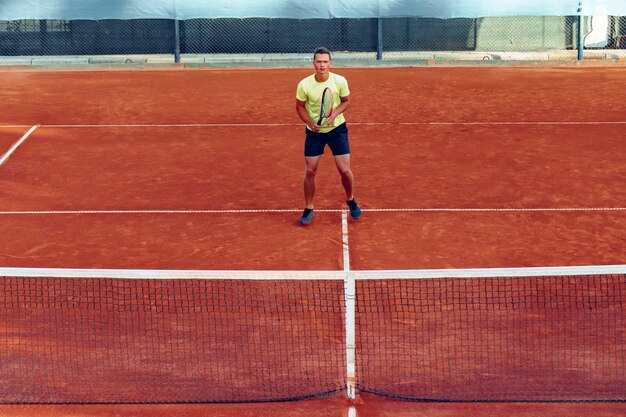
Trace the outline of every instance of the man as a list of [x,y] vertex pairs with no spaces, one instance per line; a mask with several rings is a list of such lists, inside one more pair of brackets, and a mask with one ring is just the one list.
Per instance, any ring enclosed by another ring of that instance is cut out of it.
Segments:
[[[305,225],[311,223],[314,216],[313,207],[313,201],[316,185],[316,173],[326,145],[330,146],[345,191],[346,199],[352,218],[357,219],[361,217],[362,212],[353,195],[354,179],[350,166],[350,151],[348,139],[348,131],[343,114],[350,104],[348,83],[345,78],[329,71],[332,64],[330,51],[325,48],[319,48],[314,52],[313,61],[315,73],[304,79],[298,84],[296,98],[296,109],[299,116],[306,124],[305,155],[304,195],[306,207],[298,223]],[[332,90],[334,102],[331,115],[323,120],[320,125],[317,124],[320,113],[322,95],[326,86]]]

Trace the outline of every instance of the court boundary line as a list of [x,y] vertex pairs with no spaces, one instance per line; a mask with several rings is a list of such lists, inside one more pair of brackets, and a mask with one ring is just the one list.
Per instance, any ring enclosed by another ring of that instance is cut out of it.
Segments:
[[356,282],[355,275],[351,272],[349,243],[348,214],[346,210],[342,210],[341,215],[342,244],[343,252],[344,293],[345,313],[345,324],[346,380],[346,386],[349,400],[354,400],[356,396]]
[[[626,121],[597,121],[574,120],[570,121],[427,121],[405,122],[364,122],[352,121],[349,125],[366,126],[389,126],[393,125],[404,126],[409,126],[430,125],[434,126],[445,125],[504,125],[502,126],[511,125],[511,126],[520,125],[626,125]],[[303,126],[303,123],[172,123],[168,124],[158,123],[147,123],[109,124],[106,123],[102,124],[38,124],[42,128],[117,128],[140,127],[209,127],[282,127]],[[30,125],[0,125],[0,128],[15,128],[26,127]]]
[[38,129],[41,125],[34,125],[8,150],[0,159],[0,166],[2,166],[9,158],[31,135],[34,131]]
[[342,236],[343,258],[343,268],[344,272],[348,273],[351,269],[350,264],[349,238],[348,225],[348,219],[346,210],[341,210],[342,218]]
[[[0,211],[0,216],[37,215],[114,215],[137,214],[234,214],[265,213],[269,214],[292,213],[300,212],[302,209],[192,209],[186,210],[150,209],[140,210],[30,210]],[[617,212],[626,211],[626,207],[567,207],[545,208],[454,208],[362,208],[363,212],[414,213],[521,213],[546,212]],[[316,212],[327,213],[345,213],[345,209],[316,209]]]

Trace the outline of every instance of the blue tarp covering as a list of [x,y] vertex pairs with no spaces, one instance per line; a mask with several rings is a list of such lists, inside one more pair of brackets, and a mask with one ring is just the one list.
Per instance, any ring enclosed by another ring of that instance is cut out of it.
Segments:
[[[87,19],[91,20],[163,18],[169,19],[214,18],[248,18],[252,17],[305,19],[314,18],[363,18],[386,17],[430,17],[439,18],[532,15],[554,15],[569,16],[579,14],[579,0],[318,0],[314,2],[305,0],[0,0],[0,20],[35,19]],[[583,15],[626,15],[626,0],[583,0],[582,11]]]

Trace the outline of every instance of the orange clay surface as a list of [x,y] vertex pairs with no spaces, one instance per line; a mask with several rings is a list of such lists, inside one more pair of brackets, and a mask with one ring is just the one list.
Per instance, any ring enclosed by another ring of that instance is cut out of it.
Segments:
[[[332,158],[327,153],[319,170],[315,221],[307,228],[296,224],[303,204],[302,189],[304,128],[294,111],[296,83],[312,72],[309,68],[292,69],[182,70],[0,71],[0,158],[32,125],[41,125],[0,168],[0,267],[76,267],[85,268],[338,270],[343,268],[341,212],[344,196]],[[618,67],[471,68],[426,67],[422,68],[335,68],[350,82],[352,107],[347,111],[357,198],[365,210],[362,220],[348,222],[351,268],[356,269],[409,269],[626,264],[626,110],[620,88],[626,81],[626,71]],[[348,416],[348,401],[342,397],[280,404],[156,406],[0,406],[0,416],[36,415],[41,416],[166,416],[285,416]],[[625,415],[623,404],[455,404],[449,405],[408,403],[361,395],[356,404],[358,416],[534,416]],[[221,212],[240,209],[286,211],[263,213]],[[509,211],[448,211],[444,209],[513,209]],[[573,207],[593,210],[564,211]]]
[[[0,243],[0,266],[198,269],[341,269],[341,213],[321,211],[345,209],[343,191],[330,154],[321,161],[315,205],[319,212],[310,228],[296,225],[303,203],[301,187],[303,127],[294,111],[295,85],[310,72],[309,68],[260,70],[3,71],[0,75],[2,81],[0,126],[25,126],[0,128],[2,154],[34,124],[41,125],[0,168],[0,211],[19,213],[1,215],[0,222],[6,237]],[[626,77],[620,67],[506,68],[425,68],[335,69],[350,80],[352,106],[348,112],[357,197],[364,209],[516,209],[617,208],[626,206],[626,169],[624,103],[615,89]],[[397,269],[607,264],[624,263],[626,211],[436,212],[365,211],[362,221],[349,223],[352,269]],[[179,210],[235,210],[239,209],[294,210],[275,213],[183,213]],[[119,213],[124,210],[172,210],[176,213]],[[25,214],[26,211],[71,211],[65,214]],[[77,214],[86,210],[114,211],[107,214]]]

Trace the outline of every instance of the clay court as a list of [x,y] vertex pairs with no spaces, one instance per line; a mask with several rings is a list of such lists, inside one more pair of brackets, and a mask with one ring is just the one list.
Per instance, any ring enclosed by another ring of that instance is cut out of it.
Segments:
[[[330,154],[325,155],[320,166],[314,223],[303,228],[297,221],[303,206],[302,188],[304,127],[294,109],[297,82],[312,72],[310,68],[238,69],[191,69],[187,68],[56,70],[1,69],[0,101],[0,224],[4,238],[0,240],[0,266],[4,268],[46,268],[203,271],[359,271],[606,266],[626,264],[626,110],[619,87],[626,82],[623,66],[566,65],[551,67],[454,66],[334,68],[350,82],[352,106],[347,113],[357,197],[364,211],[358,222],[347,217],[341,184]],[[327,398],[266,404],[106,405],[7,405],[0,408],[1,415],[186,415],[302,415],[347,416],[353,406],[360,416],[445,415],[623,415],[625,404],[466,403],[440,404],[400,401],[364,392],[351,402],[343,392]]]

